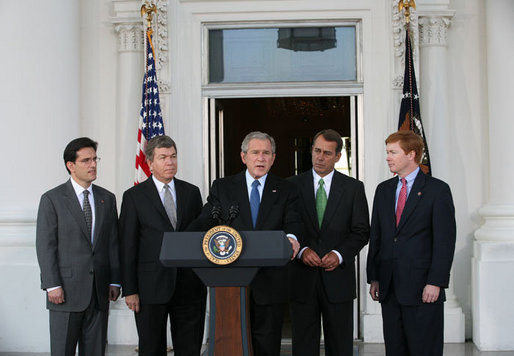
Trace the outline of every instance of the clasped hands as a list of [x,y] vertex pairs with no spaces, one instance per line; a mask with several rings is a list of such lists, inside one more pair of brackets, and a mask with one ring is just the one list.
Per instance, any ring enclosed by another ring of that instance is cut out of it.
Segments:
[[311,267],[322,267],[325,271],[329,272],[334,270],[339,264],[339,259],[336,253],[331,251],[321,258],[320,258],[316,252],[309,248],[306,248],[301,255],[301,259],[303,263]]

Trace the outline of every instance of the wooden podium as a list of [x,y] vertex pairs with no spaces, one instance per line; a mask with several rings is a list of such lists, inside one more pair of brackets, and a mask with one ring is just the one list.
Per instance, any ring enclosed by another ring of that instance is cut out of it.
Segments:
[[283,231],[238,231],[243,241],[243,249],[239,258],[234,262],[225,266],[220,266],[213,263],[206,258],[202,250],[203,232],[170,232],[164,233],[160,256],[161,263],[167,267],[191,267],[205,285],[209,287],[210,305],[209,332],[209,348],[208,355],[218,356],[235,355],[253,356],[251,341],[248,287],[260,267],[281,266],[287,264],[291,257],[293,252],[288,239]]

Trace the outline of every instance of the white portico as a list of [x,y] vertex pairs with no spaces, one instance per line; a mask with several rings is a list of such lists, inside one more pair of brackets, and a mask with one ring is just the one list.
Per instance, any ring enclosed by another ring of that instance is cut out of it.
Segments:
[[[199,186],[205,200],[212,171],[210,113],[214,101],[231,98],[351,97],[354,158],[360,179],[364,181],[370,205],[377,184],[390,176],[384,161],[384,138],[397,127],[402,82],[404,41],[403,16],[397,13],[397,0],[224,0],[155,0],[158,9],[154,30],[162,106],[166,132],[177,141],[179,157],[179,177]],[[0,69],[4,82],[0,95],[2,126],[5,130],[4,166],[0,187],[0,284],[5,288],[0,299],[3,321],[0,325],[0,351],[26,351],[43,352],[49,350],[48,321],[34,248],[37,204],[41,193],[68,179],[61,157],[65,144],[73,138],[87,135],[99,142],[98,154],[102,157],[97,183],[116,193],[119,204],[123,191],[132,186],[143,69],[143,20],[140,15],[141,0],[30,0],[0,3],[4,49]],[[509,298],[512,287],[509,278],[514,271],[513,194],[508,185],[514,161],[509,153],[510,133],[514,131],[510,103],[514,73],[512,68],[514,3],[509,0],[418,0],[411,26],[422,117],[431,155],[433,174],[451,185],[457,216],[457,244],[445,312],[445,341],[458,343],[470,338],[483,350],[513,350],[514,315]],[[208,29],[282,27],[287,23],[295,26],[354,25],[356,30],[357,76],[354,82],[251,83],[247,85],[217,85],[208,82]],[[380,306],[369,298],[364,274],[365,248],[361,254],[358,318],[359,336],[366,342],[382,341]],[[112,304],[109,328],[109,344],[135,344],[137,339],[133,317],[122,300]]]

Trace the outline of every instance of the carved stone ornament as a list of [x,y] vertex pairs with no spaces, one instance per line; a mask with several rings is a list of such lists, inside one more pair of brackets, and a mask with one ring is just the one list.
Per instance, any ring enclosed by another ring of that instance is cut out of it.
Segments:
[[118,52],[140,51],[143,57],[144,45],[144,32],[146,28],[146,22],[144,18],[140,17],[139,8],[146,2],[156,5],[157,10],[152,22],[154,50],[157,59],[156,65],[159,89],[161,94],[166,94],[170,92],[170,81],[165,79],[169,78],[169,72],[168,65],[169,61],[168,38],[168,5],[167,0],[112,0],[115,15],[112,20],[115,30],[118,35]]
[[143,27],[142,23],[120,23],[115,25],[115,30],[118,34],[118,51],[121,52],[139,51],[143,51],[144,46],[143,37]]
[[157,10],[153,25],[154,35],[153,39],[157,60],[157,64],[158,82],[160,93],[170,93],[170,80],[163,80],[163,78],[169,78],[169,72],[168,68],[169,58],[168,35],[168,0],[154,0],[151,2],[156,4]]
[[[393,89],[401,89],[403,86],[403,78],[405,59],[405,19],[404,14],[398,11],[398,0],[391,0],[392,18],[392,28],[394,52],[394,77],[392,81]],[[413,52],[413,57],[417,73],[418,71],[418,16],[417,11],[411,9],[410,20],[410,32],[412,36],[411,40]]]
[[428,46],[432,45],[439,46],[447,46],[447,35],[448,29],[451,23],[450,17],[445,16],[424,16],[419,18],[420,36],[420,46]]

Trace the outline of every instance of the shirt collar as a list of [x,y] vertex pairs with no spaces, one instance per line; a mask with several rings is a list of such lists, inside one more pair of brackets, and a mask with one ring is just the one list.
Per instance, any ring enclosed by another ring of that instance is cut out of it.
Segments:
[[322,177],[317,174],[313,168],[312,170],[314,181],[314,187],[317,188],[320,179],[323,178],[323,179],[325,186],[330,186],[331,184],[332,179],[334,175],[334,171],[336,170],[333,170],[328,174],[326,176]]
[[90,184],[90,185],[87,189],[83,187],[74,180],[73,177],[70,177],[70,180],[73,188],[77,196],[83,194],[84,190],[88,190],[91,196],[93,195],[92,184]]
[[[256,179],[252,177],[247,169],[245,173],[246,181],[248,187],[250,192],[252,185],[252,184]],[[260,186],[263,187],[267,178],[267,176],[268,174],[265,175],[257,179],[260,182]]]
[[[154,183],[156,187],[158,192],[160,192],[163,190],[165,183],[159,181],[153,174],[152,177]],[[175,187],[174,180],[173,178],[172,181],[168,183],[168,187],[169,186],[171,191],[175,191]]]
[[[415,179],[420,170],[420,169],[419,165],[415,170],[405,177],[406,180],[408,185],[410,185]],[[398,176],[399,180],[399,182],[401,182],[401,178],[402,177]]]

